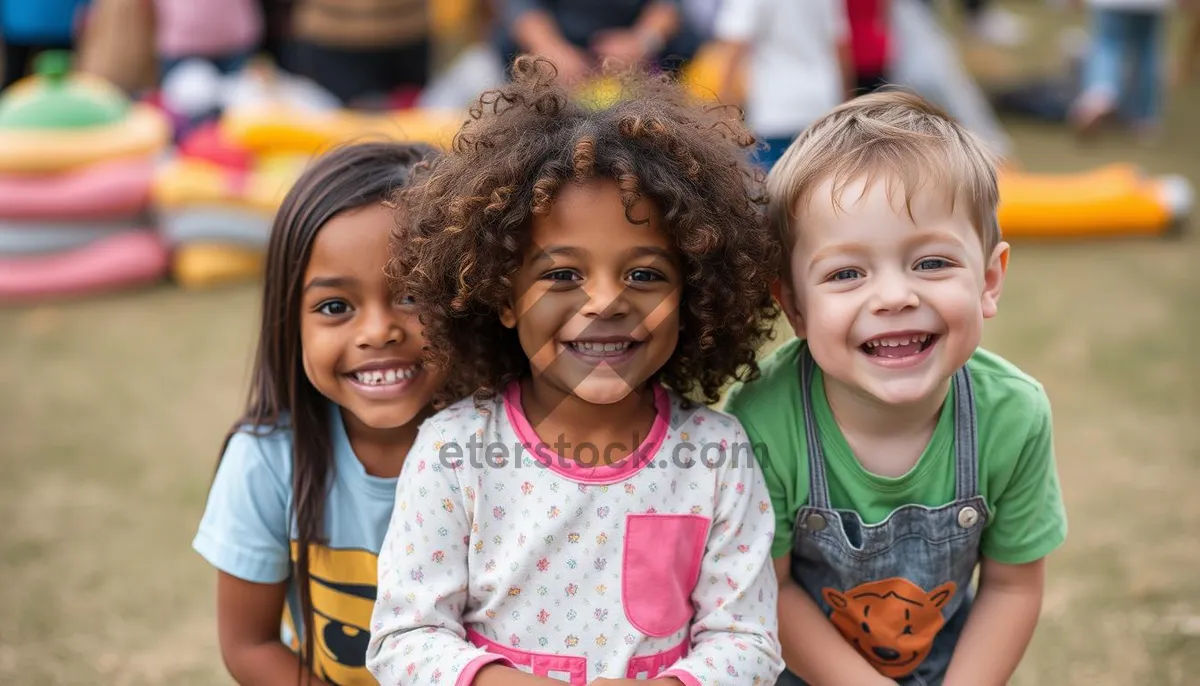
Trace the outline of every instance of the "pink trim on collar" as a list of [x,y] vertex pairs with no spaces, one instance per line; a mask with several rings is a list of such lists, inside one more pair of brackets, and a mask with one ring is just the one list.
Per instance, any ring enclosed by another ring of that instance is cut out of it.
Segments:
[[655,382],[653,386],[657,415],[647,437],[634,452],[619,462],[611,465],[599,464],[591,468],[559,456],[537,434],[524,414],[521,399],[520,380],[510,383],[504,392],[503,398],[507,416],[524,449],[544,466],[569,479],[582,483],[604,485],[618,482],[630,477],[649,463],[657,454],[666,436],[669,427],[670,399],[665,389]]

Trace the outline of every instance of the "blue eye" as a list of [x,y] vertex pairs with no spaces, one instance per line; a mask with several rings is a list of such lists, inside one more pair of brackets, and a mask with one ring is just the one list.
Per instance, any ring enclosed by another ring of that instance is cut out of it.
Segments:
[[407,295],[397,297],[396,304],[400,306],[411,306],[417,304],[414,297]]
[[345,302],[341,300],[330,300],[322,303],[317,307],[316,312],[330,316],[342,316],[350,311],[350,306]]
[[835,281],[854,279],[859,276],[858,270],[849,268],[836,271],[830,278]]
[[947,260],[940,258],[926,258],[917,263],[917,270],[936,270],[945,268],[949,266],[949,262]]

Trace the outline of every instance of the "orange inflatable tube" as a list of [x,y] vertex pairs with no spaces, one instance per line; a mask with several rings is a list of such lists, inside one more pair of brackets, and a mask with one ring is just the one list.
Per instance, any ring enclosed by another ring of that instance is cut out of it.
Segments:
[[1191,213],[1192,187],[1181,177],[1147,177],[1133,165],[1116,164],[1077,174],[1039,174],[1020,172],[1004,172],[999,181],[1000,199],[998,218],[1002,234],[1007,238],[1087,238],[1129,236],[1156,236],[1168,233]]

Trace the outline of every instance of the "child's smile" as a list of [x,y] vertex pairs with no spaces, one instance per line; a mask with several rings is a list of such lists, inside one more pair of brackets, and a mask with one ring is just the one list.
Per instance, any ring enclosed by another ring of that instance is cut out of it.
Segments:
[[358,392],[369,398],[380,399],[389,399],[401,396],[407,391],[422,372],[421,363],[399,360],[382,360],[362,364],[345,375],[358,387]]
[[641,342],[629,336],[589,336],[566,342],[566,349],[584,361],[595,366],[602,362],[612,367],[628,361],[633,358]]
[[927,358],[940,338],[937,334],[924,331],[892,331],[874,337],[859,346],[863,353],[872,359],[874,363],[887,368],[903,368],[919,364]]

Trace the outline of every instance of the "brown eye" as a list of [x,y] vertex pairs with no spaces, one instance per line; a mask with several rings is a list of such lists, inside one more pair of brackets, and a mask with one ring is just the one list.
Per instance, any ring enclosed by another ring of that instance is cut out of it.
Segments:
[[350,306],[342,300],[330,300],[322,303],[316,308],[317,312],[330,316],[342,316],[350,311]]

